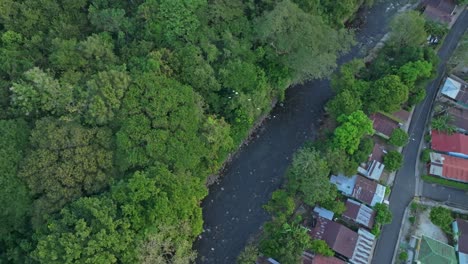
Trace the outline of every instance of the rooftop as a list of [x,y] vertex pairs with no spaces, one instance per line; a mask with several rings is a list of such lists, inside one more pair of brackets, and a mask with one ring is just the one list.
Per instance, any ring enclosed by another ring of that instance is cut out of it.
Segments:
[[330,182],[336,186],[339,191],[348,196],[350,196],[353,192],[354,187],[355,187],[357,176],[355,175],[351,177],[349,177],[342,175],[332,175],[330,179]]
[[322,217],[329,220],[333,220],[334,213],[333,212],[321,207],[316,206],[313,211],[321,217]]
[[385,192],[385,187],[381,185],[376,182],[361,176],[357,176],[356,183],[353,190],[352,197],[353,197],[369,205],[373,206],[377,203],[382,203],[384,198]]
[[403,123],[405,123],[409,120],[410,114],[411,113],[405,110],[402,109],[398,111],[392,114],[392,115],[398,119]]
[[446,134],[439,132],[433,129],[431,132],[432,139],[431,144],[433,149],[437,151],[444,152],[449,152],[460,153],[468,156],[468,136],[460,133],[455,133],[451,135]]
[[[314,264],[345,264],[345,262],[337,258],[333,257],[327,257],[320,255],[315,255],[313,258],[312,262],[309,263]],[[303,264],[305,264],[304,262]]]
[[437,153],[431,153],[430,155],[431,159],[430,174],[447,178],[452,180],[464,182],[468,182],[468,159],[465,159],[446,155]]
[[420,245],[418,260],[421,264],[456,264],[457,260],[454,248],[444,243],[425,236],[422,236],[421,240]]
[[374,146],[372,153],[370,156],[370,160],[375,160],[381,163],[383,162],[383,156],[384,156],[386,152],[383,146],[379,144],[376,143]]
[[467,220],[459,219],[459,218],[455,220],[457,230],[454,230],[457,235],[458,233],[458,247],[458,251],[463,253],[468,254],[468,222]]
[[358,202],[351,199],[347,199],[346,204],[346,210],[342,215],[343,217],[351,220],[355,222],[368,228],[372,228],[373,226],[376,212],[369,207],[363,204]]
[[351,258],[355,249],[358,238],[358,234],[354,232],[348,228],[336,222],[330,221],[322,217],[318,217],[316,225],[310,233],[311,237],[315,239],[321,239],[326,242],[328,246],[336,252],[348,258]]
[[447,77],[442,87],[441,93],[445,96],[451,99],[456,102],[460,105],[464,107],[468,107],[468,95],[467,84],[461,79],[455,76],[451,75],[450,77]]
[[388,117],[380,113],[375,113],[370,116],[370,118],[373,122],[373,127],[375,131],[385,136],[390,137],[393,130],[399,127],[399,125],[397,121],[395,121]]
[[450,123],[454,126],[462,130],[467,131],[468,131],[468,109],[465,109],[456,107],[452,107],[452,108],[448,110],[448,114],[452,117],[453,117],[453,121]]

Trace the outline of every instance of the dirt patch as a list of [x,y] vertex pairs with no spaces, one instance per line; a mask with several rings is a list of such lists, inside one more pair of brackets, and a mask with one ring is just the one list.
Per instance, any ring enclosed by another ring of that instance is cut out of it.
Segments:
[[448,240],[445,234],[439,227],[435,225],[430,221],[429,214],[430,210],[425,210],[425,211],[418,215],[418,219],[417,220],[415,234],[416,236],[420,236],[424,235],[439,241],[446,243],[448,243]]

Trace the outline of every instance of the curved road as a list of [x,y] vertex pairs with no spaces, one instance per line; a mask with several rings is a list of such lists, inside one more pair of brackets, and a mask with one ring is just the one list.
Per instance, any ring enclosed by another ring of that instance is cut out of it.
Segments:
[[[405,209],[413,198],[415,194],[415,176],[417,160],[419,159],[419,146],[424,134],[426,124],[430,114],[432,105],[440,84],[444,76],[445,64],[455,48],[460,38],[468,26],[468,17],[466,9],[460,16],[445,39],[438,53],[440,60],[437,70],[439,76],[427,86],[427,96],[425,100],[415,108],[409,131],[412,139],[404,149],[402,154],[405,156],[403,167],[397,173],[390,197],[390,206],[393,216],[393,221],[388,225],[384,226],[380,237],[378,240],[372,263],[381,264],[391,263],[398,238],[401,224]],[[449,200],[452,191],[455,199],[450,202],[462,203],[466,204],[466,197],[462,192],[443,187],[432,186],[424,183],[423,190],[423,196],[433,199],[439,200]],[[448,199],[443,196],[448,195]]]
[[[193,247],[199,252],[197,263],[203,263],[228,264],[233,263],[249,238],[257,233],[262,224],[270,218],[261,207],[270,199],[271,193],[280,186],[287,167],[290,163],[292,154],[307,140],[313,139],[323,114],[323,106],[332,95],[328,80],[316,80],[297,86],[288,89],[285,102],[274,108],[270,116],[255,139],[248,145],[242,148],[229,165],[220,183],[210,187],[210,193],[203,202],[204,224],[204,231]],[[342,64],[356,57],[361,57],[383,37],[389,19],[406,0],[399,1],[387,1],[376,5],[363,15],[367,18],[356,36],[358,43],[350,52],[340,58],[338,64]]]

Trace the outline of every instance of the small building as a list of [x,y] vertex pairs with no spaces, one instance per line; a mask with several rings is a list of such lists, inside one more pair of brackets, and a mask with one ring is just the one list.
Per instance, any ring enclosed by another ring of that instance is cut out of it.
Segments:
[[351,221],[358,224],[370,229],[373,227],[376,213],[374,210],[367,206],[351,199],[347,199],[346,204],[346,210],[342,215],[343,219],[346,220]]
[[459,263],[462,264],[468,264],[468,221],[460,219],[456,219],[452,224],[453,231],[454,235],[455,245],[455,251],[457,251],[458,255]]
[[375,131],[376,134],[386,139],[389,139],[392,133],[395,129],[399,127],[399,123],[396,121],[380,113],[375,113],[370,116],[370,118],[373,122],[373,127]]
[[359,229],[357,233],[346,227],[340,224],[318,216],[316,220],[315,225],[309,234],[313,239],[320,239],[325,241],[329,247],[333,250],[340,256],[349,260],[350,263],[361,263],[366,264],[371,262],[372,257],[375,245],[375,236],[363,229]]
[[436,176],[442,177],[450,180],[462,182],[468,182],[468,159],[465,159],[432,152],[430,155],[431,161],[429,168],[429,174]]
[[376,182],[361,176],[357,176],[355,185],[351,196],[355,198],[360,201],[372,206],[378,203],[382,203],[384,199],[385,195],[385,191],[386,187]]
[[442,23],[451,23],[454,13],[456,6],[455,0],[424,0],[423,2],[424,10],[423,15],[427,18],[434,21]]
[[362,175],[366,177],[377,181],[381,179],[380,178],[384,170],[385,165],[375,160],[373,160],[368,163],[364,168],[360,166],[358,168],[358,172]]
[[383,157],[387,152],[383,146],[379,144],[376,143],[374,146],[373,150],[370,156],[369,157],[369,161],[375,160],[381,163],[383,163]]
[[456,127],[457,131],[461,133],[468,134],[468,109],[463,108],[459,107],[452,107],[447,111],[448,115],[452,117],[452,121],[450,121],[450,124],[455,127]]
[[457,264],[457,259],[455,253],[455,251],[453,247],[442,242],[431,238],[426,236],[422,236],[422,237],[419,241],[417,256],[417,263],[424,264]]
[[455,133],[451,135],[446,134],[432,129],[431,134],[431,145],[432,149],[440,152],[447,153],[448,155],[460,157],[464,158],[468,158],[468,136],[460,133]]
[[330,182],[335,185],[340,192],[347,196],[351,196],[353,192],[356,183],[357,177],[356,175],[349,177],[342,175],[332,175],[330,178]]
[[467,83],[461,79],[453,75],[449,76],[451,77],[447,77],[441,89],[441,93],[442,97],[439,99],[444,102],[448,102],[463,108],[468,108],[468,90]]
[[332,221],[333,219],[334,213],[331,211],[321,207],[316,206],[313,211],[319,216]]

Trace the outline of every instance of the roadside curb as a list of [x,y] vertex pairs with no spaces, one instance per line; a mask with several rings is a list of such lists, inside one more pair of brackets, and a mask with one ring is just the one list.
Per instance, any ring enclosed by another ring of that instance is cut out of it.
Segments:
[[400,244],[401,237],[403,229],[402,227],[403,227],[405,221],[408,217],[409,209],[408,211],[409,206],[413,200],[408,204],[406,205],[404,213],[400,224],[400,228],[398,236],[396,246],[395,244],[394,252],[391,263],[395,263],[396,256],[398,252],[398,248]]

